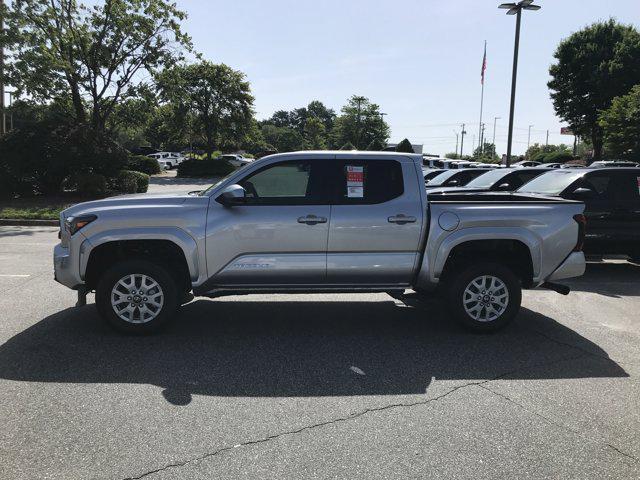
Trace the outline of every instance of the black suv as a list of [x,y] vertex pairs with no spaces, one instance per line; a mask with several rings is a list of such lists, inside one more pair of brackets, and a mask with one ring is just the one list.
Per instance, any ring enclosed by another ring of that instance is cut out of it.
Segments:
[[588,254],[627,254],[636,262],[640,261],[640,168],[617,168],[575,169],[559,169],[543,174],[521,187],[517,192],[536,193],[583,201],[585,205],[585,215],[587,219],[586,236],[584,251]]

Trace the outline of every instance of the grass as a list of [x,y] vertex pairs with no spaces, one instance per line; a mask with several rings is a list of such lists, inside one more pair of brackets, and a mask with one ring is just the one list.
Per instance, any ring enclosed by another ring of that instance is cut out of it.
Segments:
[[0,201],[0,218],[5,219],[20,219],[57,220],[61,211],[72,205],[88,200],[86,198],[66,197],[35,197]]

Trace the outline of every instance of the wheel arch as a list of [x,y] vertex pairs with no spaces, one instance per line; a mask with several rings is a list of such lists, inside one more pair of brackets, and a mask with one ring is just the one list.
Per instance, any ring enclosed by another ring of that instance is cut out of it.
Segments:
[[197,244],[193,238],[183,231],[178,229],[171,229],[172,231],[151,231],[103,232],[96,236],[88,239],[84,242],[81,249],[80,274],[89,288],[94,288],[101,271],[116,260],[134,258],[153,259],[170,267],[173,272],[180,276],[176,277],[190,290],[191,283],[197,280],[199,276]]

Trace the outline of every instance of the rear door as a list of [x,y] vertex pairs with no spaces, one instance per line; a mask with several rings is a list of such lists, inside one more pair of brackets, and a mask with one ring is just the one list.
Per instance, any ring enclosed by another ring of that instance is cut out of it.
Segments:
[[615,236],[614,240],[617,252],[632,255],[637,255],[640,251],[640,169],[636,170],[621,169],[612,173],[613,200],[611,220]]
[[327,283],[337,285],[405,285],[411,282],[416,262],[423,217],[420,195],[416,187],[423,184],[416,171],[414,163],[408,158],[383,156],[367,158],[338,155],[329,175],[331,186],[331,219],[327,249]]

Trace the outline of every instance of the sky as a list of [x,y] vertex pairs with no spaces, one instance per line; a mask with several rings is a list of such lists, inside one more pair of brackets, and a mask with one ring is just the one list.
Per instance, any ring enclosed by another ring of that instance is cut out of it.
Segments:
[[[275,111],[302,107],[317,99],[338,112],[352,94],[363,95],[381,107],[391,128],[391,143],[408,137],[413,143],[424,143],[424,151],[441,155],[454,151],[461,123],[466,123],[465,154],[470,154],[479,134],[481,84],[480,79],[484,42],[487,41],[487,66],[485,84],[483,121],[486,125],[485,138],[492,141],[494,117],[498,117],[495,134],[498,154],[506,152],[515,19],[497,8],[498,0],[397,0],[393,1],[357,0],[236,0],[178,0],[178,6],[188,14],[184,27],[193,40],[194,46],[207,60],[224,63],[245,73],[253,91],[257,119],[268,118]],[[640,0],[537,0],[542,10],[523,12],[514,125],[514,154],[524,153],[527,147],[529,124],[531,128],[531,143],[544,143],[549,129],[549,143],[573,143],[573,136],[560,135],[560,127],[566,125],[555,115],[548,88],[548,70],[558,43],[572,33],[593,22],[611,17],[640,29]]]

